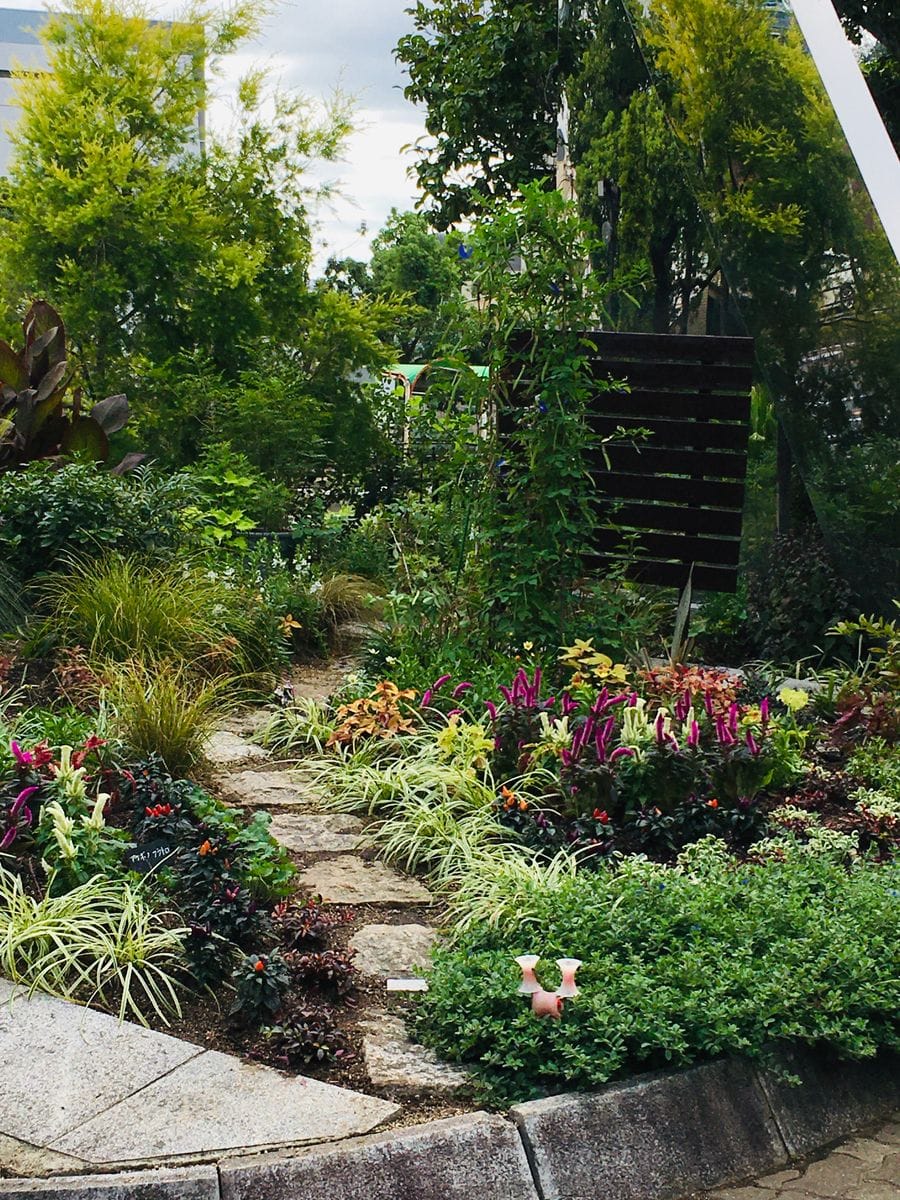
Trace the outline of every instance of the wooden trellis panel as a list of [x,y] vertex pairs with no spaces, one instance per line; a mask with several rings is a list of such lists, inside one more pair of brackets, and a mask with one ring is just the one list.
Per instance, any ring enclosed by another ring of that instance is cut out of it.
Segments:
[[692,583],[697,588],[733,592],[737,584],[753,371],[753,339],[746,338],[594,333],[588,335],[598,348],[592,367],[595,378],[626,382],[629,390],[598,391],[592,407],[594,430],[605,435],[642,427],[651,431],[644,440],[617,439],[606,446],[609,463],[598,457],[593,468],[599,496],[620,503],[612,512],[609,503],[603,505],[611,523],[598,532],[596,564],[604,567],[622,557],[622,532],[633,533],[635,549],[627,567],[630,577],[650,583],[683,587],[693,565]]
[[[627,385],[597,392],[592,403],[592,427],[601,435],[626,434],[606,444],[606,458],[598,453],[591,464],[603,521],[590,562],[600,569],[625,560],[629,577],[638,581],[682,588],[693,566],[693,587],[728,592],[736,590],[743,510],[753,371],[753,339],[745,338],[589,332],[585,335],[597,348],[591,365],[594,378]],[[648,429],[646,438],[628,438],[628,429]],[[628,551],[623,548],[624,535],[633,535]]]

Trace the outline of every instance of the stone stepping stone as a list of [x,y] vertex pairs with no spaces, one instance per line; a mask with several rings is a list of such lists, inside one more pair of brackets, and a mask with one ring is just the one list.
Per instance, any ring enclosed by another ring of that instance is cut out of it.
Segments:
[[370,924],[359,929],[353,936],[350,945],[356,952],[355,964],[362,973],[382,978],[415,976],[421,968],[428,964],[431,947],[436,937],[435,929],[419,924],[392,925],[382,924]]
[[301,809],[316,808],[321,799],[321,795],[310,782],[299,779],[291,772],[248,769],[227,775],[220,776],[217,781],[219,791],[225,800],[233,804],[251,807],[271,807]]
[[340,904],[426,904],[431,902],[431,893],[420,881],[400,874],[378,861],[368,862],[354,855],[345,855],[339,858],[320,861],[298,874],[298,882],[312,893],[321,895],[324,900]]
[[381,1015],[363,1023],[364,1034],[363,1045],[364,1061],[373,1087],[395,1097],[451,1098],[471,1088],[470,1075],[461,1068],[443,1062],[429,1049],[410,1040],[402,1019],[388,1014]]
[[221,724],[221,730],[251,739],[259,735],[275,714],[276,710],[273,706],[269,708],[256,708],[244,710],[224,719]]
[[270,1068],[246,1063],[217,1051],[205,1051],[198,1057],[55,1141],[50,1148],[78,1156],[93,1164],[110,1164],[200,1155],[207,1157],[232,1151],[322,1142],[365,1134],[399,1114],[398,1105],[305,1077],[287,1077]]
[[299,853],[344,852],[358,850],[362,841],[363,821],[348,814],[336,813],[324,814],[282,813],[273,816],[269,829],[272,836],[288,850]]
[[269,753],[265,748],[227,729],[220,729],[211,734],[206,744],[204,752],[207,759],[213,766],[233,766],[253,760],[260,760],[268,757]]

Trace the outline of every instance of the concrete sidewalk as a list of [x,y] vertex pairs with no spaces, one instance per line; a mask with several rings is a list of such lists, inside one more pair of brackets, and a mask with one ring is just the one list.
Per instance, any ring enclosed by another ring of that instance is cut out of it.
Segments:
[[0,1096],[0,1167],[17,1172],[17,1159],[53,1170],[209,1159],[240,1150],[286,1148],[367,1134],[399,1113],[399,1105],[311,1079],[291,1076],[189,1043],[43,994],[31,997],[0,979],[0,1063],[3,1069]]

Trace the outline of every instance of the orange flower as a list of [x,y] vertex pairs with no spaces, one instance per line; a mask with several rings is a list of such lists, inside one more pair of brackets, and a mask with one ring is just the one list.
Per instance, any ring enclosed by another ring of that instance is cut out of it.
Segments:
[[519,800],[518,805],[519,811],[525,812],[528,807],[528,803],[524,800]]
[[595,809],[593,812],[593,818],[604,825],[608,824],[609,820],[608,814],[605,810]]
[[708,801],[708,807],[713,809],[717,809],[719,803],[717,798],[713,798]]
[[198,850],[198,854],[200,857],[204,857],[212,851],[212,847],[211,843],[207,838],[201,845]]
[[504,785],[501,789],[501,795],[504,801],[504,808],[508,810],[512,808],[516,803],[516,797],[514,792]]
[[254,971],[258,973],[265,971],[266,967],[265,963],[262,959],[258,959],[254,965]]

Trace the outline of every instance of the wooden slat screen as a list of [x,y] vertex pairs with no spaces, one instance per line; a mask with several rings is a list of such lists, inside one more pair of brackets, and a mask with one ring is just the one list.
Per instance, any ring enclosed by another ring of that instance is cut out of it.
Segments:
[[[585,336],[597,349],[591,356],[592,377],[626,386],[597,391],[592,403],[592,428],[605,437],[622,428],[627,434],[607,444],[608,465],[602,455],[593,456],[592,471],[604,521],[588,563],[599,569],[624,560],[631,579],[682,588],[693,565],[692,583],[696,588],[732,592],[736,589],[746,469],[753,370],[753,339],[743,338],[585,332]],[[646,438],[627,438],[628,429],[650,430]],[[622,535],[630,535],[627,550]]]

